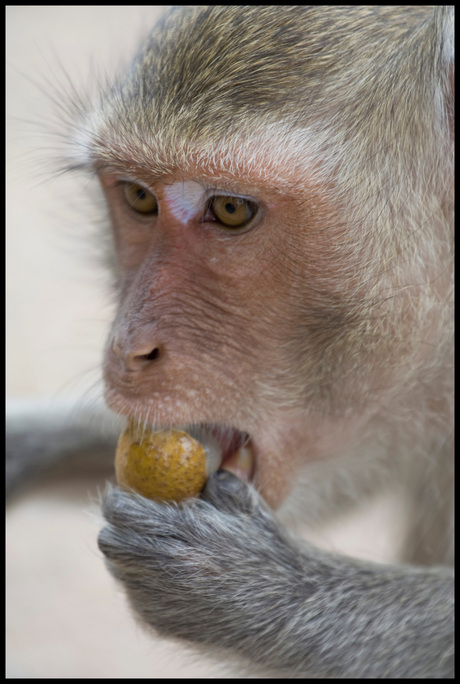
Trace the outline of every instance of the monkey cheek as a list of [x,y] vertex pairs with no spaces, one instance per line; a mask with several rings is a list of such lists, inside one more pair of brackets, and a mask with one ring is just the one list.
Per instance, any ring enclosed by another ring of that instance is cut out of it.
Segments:
[[293,478],[286,474],[277,472],[275,467],[265,468],[262,464],[260,469],[256,474],[254,481],[254,485],[270,508],[276,511],[280,508],[292,490],[293,484]]
[[[278,510],[289,495],[294,484],[295,474],[292,469],[288,464],[289,460],[286,455],[286,452],[281,448],[272,451],[270,448],[263,448],[259,445],[254,447],[255,461],[257,465],[253,470],[251,481],[268,506],[274,510]],[[239,472],[229,468],[233,472],[241,479]]]

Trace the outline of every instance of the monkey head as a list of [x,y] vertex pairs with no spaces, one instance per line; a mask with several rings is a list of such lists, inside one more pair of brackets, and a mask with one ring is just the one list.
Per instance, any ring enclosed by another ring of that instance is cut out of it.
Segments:
[[[385,414],[396,400],[407,406],[427,371],[436,379],[439,366],[428,357],[434,339],[442,349],[447,282],[435,265],[446,244],[446,195],[438,162],[447,141],[433,135],[432,112],[414,126],[410,116],[420,94],[416,82],[402,100],[406,79],[399,75],[398,49],[382,63],[377,57],[388,42],[377,40],[395,29],[384,17],[392,8],[380,7],[351,16],[343,8],[335,7],[334,20],[325,31],[326,14],[315,7],[241,7],[208,6],[171,10],[152,32],[130,70],[107,93],[102,106],[88,107],[75,135],[78,163],[97,172],[106,198],[113,234],[120,302],[106,349],[104,370],[107,402],[114,410],[156,426],[197,424],[221,443],[223,466],[254,482],[270,505],[277,508],[286,499],[305,463],[325,460],[354,447],[363,427],[385,422]],[[361,23],[361,35],[369,39],[359,45],[349,41],[351,21]],[[239,445],[247,444],[251,457],[239,462]],[[388,68],[395,74],[393,90],[388,87]],[[422,152],[414,158],[413,150],[423,138]],[[414,202],[422,187],[426,203]],[[402,32],[395,42],[412,40]]]

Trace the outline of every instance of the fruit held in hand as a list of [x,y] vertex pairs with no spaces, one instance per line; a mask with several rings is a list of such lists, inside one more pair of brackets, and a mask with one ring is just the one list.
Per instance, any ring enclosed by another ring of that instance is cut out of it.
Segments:
[[144,427],[137,429],[131,424],[120,437],[116,451],[115,466],[117,481],[122,488],[134,490],[146,498],[167,501],[178,501],[198,495],[204,486],[207,478],[205,449],[199,442],[184,431],[171,429],[158,432],[147,431]]

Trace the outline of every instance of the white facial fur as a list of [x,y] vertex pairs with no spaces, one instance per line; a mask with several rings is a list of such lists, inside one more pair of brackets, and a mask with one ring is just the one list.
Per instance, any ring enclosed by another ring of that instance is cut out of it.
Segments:
[[191,181],[177,181],[166,187],[164,193],[165,201],[169,209],[176,219],[184,224],[188,222],[204,205],[207,198],[206,189],[202,187],[198,182],[189,180]]

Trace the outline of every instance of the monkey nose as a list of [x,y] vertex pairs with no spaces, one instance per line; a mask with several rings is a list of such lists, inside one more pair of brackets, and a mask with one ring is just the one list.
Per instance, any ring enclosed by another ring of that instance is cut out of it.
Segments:
[[112,343],[112,350],[115,356],[124,363],[125,367],[129,370],[136,370],[138,367],[146,362],[157,361],[163,356],[164,351],[161,344],[135,344],[123,343],[119,338],[115,337]]

